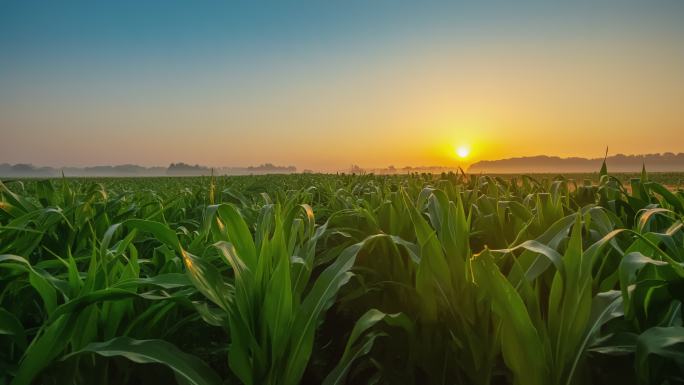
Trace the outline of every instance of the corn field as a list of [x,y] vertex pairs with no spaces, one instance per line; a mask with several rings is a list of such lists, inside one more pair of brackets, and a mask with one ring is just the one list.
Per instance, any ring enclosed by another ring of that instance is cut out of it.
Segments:
[[535,385],[612,384],[684,384],[684,334],[682,304],[684,300],[684,192],[650,180],[645,171],[626,186],[603,167],[597,181],[519,176],[508,179],[460,174],[383,176],[306,174],[229,177],[16,180],[0,183],[0,384],[140,384],[144,383],[282,385],[309,384],[506,384]]

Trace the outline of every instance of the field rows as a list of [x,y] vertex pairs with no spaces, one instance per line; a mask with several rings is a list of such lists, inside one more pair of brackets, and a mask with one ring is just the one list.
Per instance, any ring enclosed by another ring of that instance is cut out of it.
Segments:
[[525,384],[684,384],[684,330],[681,304],[684,299],[684,195],[677,182],[651,179],[645,172],[625,180],[608,175],[604,167],[595,177],[430,175],[418,174],[395,176],[314,174],[187,178],[13,180],[0,184],[0,384],[112,384],[135,383],[223,384]]

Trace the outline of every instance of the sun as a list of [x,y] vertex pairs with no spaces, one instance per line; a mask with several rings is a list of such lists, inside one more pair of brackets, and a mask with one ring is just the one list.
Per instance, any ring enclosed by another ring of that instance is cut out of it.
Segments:
[[463,146],[459,146],[455,149],[456,155],[460,158],[467,158],[470,152],[470,148],[468,146],[462,145]]

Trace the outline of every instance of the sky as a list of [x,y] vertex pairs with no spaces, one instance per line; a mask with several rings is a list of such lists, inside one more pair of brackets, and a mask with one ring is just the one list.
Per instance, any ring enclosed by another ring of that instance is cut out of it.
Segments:
[[[684,151],[684,1],[519,1],[460,2],[456,1],[178,1],[66,1],[0,0],[0,163],[29,163],[56,167],[114,164],[166,165],[178,161],[214,166],[248,166],[267,162],[323,171],[344,170],[354,163],[363,167],[458,166],[481,160],[534,155],[601,157],[608,145],[611,153],[635,154]],[[457,155],[459,146],[469,151],[465,159]]]

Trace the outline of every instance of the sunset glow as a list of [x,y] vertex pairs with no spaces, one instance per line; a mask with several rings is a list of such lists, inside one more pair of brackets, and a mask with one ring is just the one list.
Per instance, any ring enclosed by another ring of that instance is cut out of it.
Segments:
[[[355,164],[365,167],[454,165],[459,162],[545,154],[561,156],[601,157],[607,144],[613,153],[631,154],[681,151],[684,91],[684,22],[684,2],[666,2],[660,5],[580,6],[499,3],[486,5],[451,2],[423,6],[360,2],[342,5],[334,2],[316,2],[294,8],[274,4],[219,2],[197,6],[189,2],[73,2],[36,5],[18,1],[0,5],[0,43],[4,59],[0,64],[0,133],[0,162],[54,165],[138,164],[152,166],[182,161],[194,164],[247,166],[270,162],[304,169],[339,171]],[[60,141],[44,140],[57,132]]]

